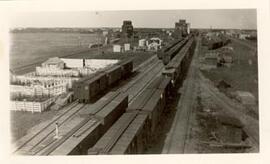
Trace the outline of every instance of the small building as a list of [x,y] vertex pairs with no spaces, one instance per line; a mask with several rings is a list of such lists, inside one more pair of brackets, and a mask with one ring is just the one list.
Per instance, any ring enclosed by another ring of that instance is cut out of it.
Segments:
[[147,49],[151,51],[158,51],[156,50],[161,49],[162,40],[159,38],[152,38],[146,41],[146,43]]
[[124,51],[130,51],[130,44],[126,43],[125,45],[124,43]]
[[63,69],[65,65],[64,60],[63,62],[60,58],[56,57],[51,57],[53,58],[50,58],[44,62],[42,63],[42,67],[46,67],[53,68]]
[[102,31],[102,35],[105,36],[106,36],[110,33],[106,30],[104,31]]
[[122,50],[121,46],[122,45],[113,45],[113,52],[121,52],[121,48]]
[[141,47],[145,47],[146,45],[146,39],[140,39],[139,41],[139,45],[137,46]]
[[245,39],[251,35],[248,34],[239,34],[239,39],[245,40]]

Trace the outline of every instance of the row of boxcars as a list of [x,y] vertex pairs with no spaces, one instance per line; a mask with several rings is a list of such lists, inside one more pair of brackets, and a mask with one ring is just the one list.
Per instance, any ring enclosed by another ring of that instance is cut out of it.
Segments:
[[176,40],[172,42],[172,43],[165,46],[161,49],[160,48],[157,52],[157,55],[158,59],[162,59],[163,55],[164,54],[177,44],[183,40],[184,39],[176,39]]
[[232,41],[229,39],[223,39],[219,41],[212,41],[208,42],[208,46],[207,44],[209,50],[212,50],[217,49],[230,43]]
[[171,77],[172,83],[173,86],[178,87],[179,87],[182,82],[183,81],[187,71],[189,65],[191,60],[191,56],[193,55],[195,49],[196,43],[193,37],[189,39],[185,45],[179,52],[164,68],[162,73],[164,76]]
[[202,41],[202,45],[207,46],[208,48],[208,50],[214,50],[226,45],[230,43],[231,41],[230,39],[224,36],[212,36],[212,37],[207,39],[206,37],[203,37]]
[[[88,149],[92,147],[101,137],[119,118],[125,111],[128,106],[128,95],[119,91],[112,91],[114,92],[109,92],[95,103],[93,104],[84,104],[83,108],[70,120],[78,124],[74,125],[68,125],[73,128],[71,129],[61,138],[57,140],[53,140],[55,144],[51,144],[52,140],[46,141],[44,142],[49,145],[42,144],[40,148],[36,148],[37,152],[31,152],[38,155],[83,155],[87,154]],[[79,124],[77,120],[81,120]]]
[[[158,124],[162,118],[162,114],[166,111],[166,105],[169,99],[170,95],[173,95],[177,90],[176,86],[172,82],[177,79],[181,79],[181,73],[187,69],[182,69],[178,72],[180,66],[185,65],[191,57],[194,49],[195,41],[193,38],[189,38],[188,42],[175,56],[172,60],[174,64],[170,64],[175,68],[175,72],[171,71],[171,75],[165,70],[166,73],[160,75],[155,78],[144,90],[128,107],[125,112],[112,126],[101,138],[93,147],[88,150],[88,155],[109,154],[140,154],[144,152],[152,141],[155,140]],[[178,65],[176,63],[176,58],[177,58]]]
[[79,102],[86,103],[91,102],[98,94],[102,93],[111,86],[113,85],[121,79],[127,77],[132,73],[133,69],[133,61],[132,59],[128,59],[120,62],[110,67],[96,73],[90,76],[82,78],[75,83],[74,82],[73,88],[74,94],[74,98],[79,100]]
[[167,65],[174,57],[179,51],[180,50],[181,50],[190,38],[190,35],[188,36],[187,37],[183,39],[174,46],[167,50],[166,52],[162,53],[161,58],[164,65]]

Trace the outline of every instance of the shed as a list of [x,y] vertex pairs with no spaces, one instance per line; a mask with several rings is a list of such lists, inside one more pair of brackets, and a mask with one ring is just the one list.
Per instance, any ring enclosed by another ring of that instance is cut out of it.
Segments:
[[130,44],[126,43],[125,45],[124,43],[124,51],[130,51]]
[[137,46],[142,47],[146,46],[146,39],[140,39],[139,41],[139,45]]
[[119,45],[113,45],[113,52],[121,52],[121,46]]

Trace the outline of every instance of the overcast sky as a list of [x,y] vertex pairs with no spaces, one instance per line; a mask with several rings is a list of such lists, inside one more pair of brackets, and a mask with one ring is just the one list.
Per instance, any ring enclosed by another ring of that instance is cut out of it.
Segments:
[[15,14],[10,16],[10,27],[80,27],[121,27],[123,20],[131,20],[134,27],[172,28],[174,27],[174,23],[180,19],[185,19],[190,22],[192,28],[225,28],[248,29],[257,29],[256,9],[233,9],[223,10],[219,9],[217,10],[165,10],[119,11],[93,11],[49,12],[37,12],[21,13]]

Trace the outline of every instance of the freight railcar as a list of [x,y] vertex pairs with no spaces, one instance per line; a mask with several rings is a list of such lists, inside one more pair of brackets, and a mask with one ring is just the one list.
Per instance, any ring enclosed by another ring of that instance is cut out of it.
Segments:
[[156,138],[155,133],[158,123],[161,119],[161,116],[165,108],[167,97],[166,92],[170,93],[170,78],[161,75],[155,78],[150,84],[129,106],[126,111],[119,119],[102,137],[92,148],[88,150],[88,154],[138,154],[142,153],[147,148],[147,144]]
[[95,145],[95,146],[88,150],[88,154],[90,155],[107,154],[136,154],[141,153],[144,151],[144,147],[147,143],[147,139],[150,139],[147,135],[147,124],[148,126],[147,119],[148,115],[143,113],[139,113],[138,111],[133,111],[135,112],[128,112],[123,114],[117,121],[102,137]]
[[174,58],[175,55],[182,49],[189,39],[189,37],[187,37],[184,39],[176,45],[173,47],[163,55],[162,60],[163,64],[166,65],[170,62],[172,58]]
[[79,100],[79,102],[83,103],[87,103],[94,99],[98,94],[102,93],[107,89],[118,82],[120,79],[125,78],[132,74],[133,68],[133,61],[132,59],[128,59],[114,65],[87,77],[83,78],[78,81],[74,83],[73,88],[74,94],[74,98]]
[[78,110],[76,114],[69,116],[68,120],[59,124],[59,131],[61,137],[57,139],[53,138],[56,136],[52,132],[53,129],[47,129],[47,131],[42,131],[42,133],[37,134],[38,138],[31,139],[25,141],[26,146],[19,149],[17,153],[21,154],[34,155],[80,155],[87,154],[87,150],[95,144],[101,137],[120,117],[125,111],[128,106],[128,95],[123,93],[119,91],[120,92],[110,92],[93,104],[78,104]]
[[131,72],[132,74],[133,66],[133,59],[127,59],[129,60],[125,60],[119,63],[118,65],[122,66],[121,67],[122,72],[121,76],[122,78],[126,78],[126,77],[130,76]]
[[230,43],[231,41],[231,40],[225,37],[219,36],[221,37],[217,38],[211,40],[206,43],[208,43],[207,46],[209,50],[212,50],[217,49]]
[[190,38],[188,42],[174,58],[169,63],[164,70],[162,75],[156,77],[146,88],[128,107],[125,112],[117,121],[102,137],[92,148],[88,150],[88,154],[94,155],[101,154],[138,154],[143,153],[146,148],[147,148],[147,144],[152,142],[155,138],[155,132],[159,123],[164,112],[170,95],[174,93],[176,90],[173,85],[175,81],[179,82],[184,79],[182,77],[184,73],[183,71],[187,71],[188,64],[190,63],[191,57],[194,52],[195,42],[193,38]]
[[188,42],[178,53],[165,67],[162,72],[163,75],[172,78],[172,85],[175,87],[180,87],[177,85],[180,85],[183,80],[189,64],[191,57],[192,53],[193,55],[195,44],[195,42],[193,38],[191,38]]
[[170,44],[169,44],[161,49],[160,48],[157,52],[157,57],[160,59],[162,59],[165,53],[171,49],[171,48],[175,46],[184,39],[177,39],[177,40],[173,42]]

